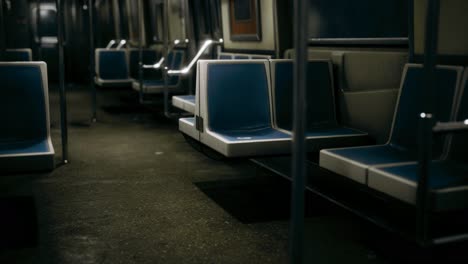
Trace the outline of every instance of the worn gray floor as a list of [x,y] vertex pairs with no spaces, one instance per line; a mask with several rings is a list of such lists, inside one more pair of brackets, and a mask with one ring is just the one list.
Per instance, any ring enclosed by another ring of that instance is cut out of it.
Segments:
[[[61,165],[51,173],[43,174],[1,176],[0,181],[0,192],[12,196],[24,195],[34,198],[39,236],[37,245],[26,248],[0,248],[0,263],[287,263],[289,182],[275,176],[267,175],[247,160],[217,161],[192,148],[178,132],[176,123],[149,109],[137,105],[135,96],[129,91],[100,92],[98,123],[90,124],[89,90],[73,88],[69,92],[70,152],[70,165]],[[398,263],[415,258],[393,253],[374,246],[376,242],[387,237],[374,235],[379,229],[369,229],[367,224],[318,199],[312,204],[313,212],[308,216],[306,230],[308,263]],[[61,157],[57,92],[51,94],[52,132],[58,163]]]

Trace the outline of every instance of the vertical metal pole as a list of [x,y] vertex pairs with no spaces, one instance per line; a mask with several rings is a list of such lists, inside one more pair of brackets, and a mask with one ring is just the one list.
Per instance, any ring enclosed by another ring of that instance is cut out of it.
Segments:
[[41,0],[36,0],[36,26],[37,40],[37,44],[38,60],[42,60],[42,48],[40,31],[41,27],[41,20],[40,16],[41,4]]
[[5,59],[6,41],[5,23],[5,19],[3,5],[3,0],[0,0],[0,61],[2,61]]
[[94,82],[95,76],[95,54],[94,31],[94,5],[93,0],[89,0],[88,4],[89,12],[89,37],[90,59],[89,69],[90,75],[90,82],[92,97],[92,122],[96,122],[97,120],[97,92],[96,87]]
[[144,84],[143,77],[144,79],[143,62],[143,38],[144,36],[143,23],[141,23],[142,13],[141,15],[142,11],[141,0],[137,0],[137,12],[139,35],[139,60],[138,67],[139,73],[138,71],[139,77],[139,85],[140,87],[139,92],[140,102],[144,104]]
[[306,104],[307,68],[308,17],[309,11],[308,9],[309,1],[299,0],[294,0],[294,46],[296,53],[294,61],[294,89],[293,98],[294,104],[293,143],[292,150],[293,154],[292,159],[292,175],[293,173],[291,208],[290,245],[290,263],[295,264],[300,264],[304,262],[303,256],[304,248],[304,225],[305,187],[306,169],[305,165],[306,159],[305,129],[306,123]]
[[113,0],[112,4],[113,8],[114,19],[115,23],[114,28],[115,26],[115,36],[117,40],[120,39],[122,39],[121,34],[121,21],[120,12],[120,8],[118,0]]
[[58,41],[59,63],[59,86],[60,98],[61,120],[61,128],[62,150],[62,159],[64,164],[68,164],[68,138],[67,107],[65,85],[65,69],[64,60],[63,37],[63,12],[61,4],[61,0],[56,0],[57,15],[58,33]]
[[[166,57],[166,62],[169,63],[173,62],[176,58],[175,53],[173,53],[172,60],[173,61],[169,61],[169,2],[170,1],[166,0],[164,1],[163,30],[163,34],[164,46],[163,50]],[[170,117],[169,104],[169,92],[168,88],[169,84],[169,77],[167,73],[166,69],[163,69],[164,87],[164,112],[167,117]],[[168,67],[171,67],[173,65],[167,64]]]
[[424,68],[425,76],[425,83],[427,90],[424,106],[424,114],[421,114],[420,131],[419,164],[419,175],[417,193],[417,235],[423,244],[427,244],[429,237],[430,214],[429,209],[430,204],[429,195],[429,190],[430,165],[432,158],[432,135],[433,115],[434,105],[436,98],[436,75],[437,53],[439,14],[439,0],[428,0],[426,16],[425,41]]

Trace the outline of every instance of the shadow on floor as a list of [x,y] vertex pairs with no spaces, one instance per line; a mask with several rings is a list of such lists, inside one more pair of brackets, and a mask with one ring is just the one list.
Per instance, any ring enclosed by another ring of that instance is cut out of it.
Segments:
[[0,197],[0,249],[11,248],[15,249],[33,247],[37,246],[38,240],[38,228],[36,208],[34,198],[31,196],[16,196],[14,197],[9,196],[5,197]]

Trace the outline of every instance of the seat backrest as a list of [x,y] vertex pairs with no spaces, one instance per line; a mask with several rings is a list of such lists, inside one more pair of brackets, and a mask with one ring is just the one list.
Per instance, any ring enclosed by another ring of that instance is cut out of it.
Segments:
[[222,54],[220,53],[218,57],[218,59],[225,60],[229,60],[233,59],[233,56],[229,54]]
[[[468,162],[468,135],[465,131],[461,133],[453,134],[451,140],[449,152],[449,158],[455,160],[466,162]],[[468,120],[468,67],[465,71],[463,80],[460,91],[460,94],[457,107],[456,119],[455,120],[459,122]]]
[[16,61],[32,61],[32,53],[31,49],[7,49],[5,53],[5,61],[13,62]]
[[408,56],[406,53],[398,52],[367,52],[344,52],[342,59],[342,68],[340,84],[340,88],[345,91],[350,91],[354,92],[363,91],[381,90],[398,89],[400,84],[403,69],[408,60]]
[[40,140],[49,137],[49,115],[47,77],[47,65],[43,62],[0,62],[0,81],[2,84],[0,87],[0,122],[3,126],[0,130],[0,144],[3,142],[11,142],[29,140]]
[[[129,67],[130,77],[136,80],[140,79],[139,78],[139,49],[129,49],[128,53],[129,61]],[[160,53],[153,49],[143,49],[143,64],[153,64],[157,63],[160,58]],[[152,69],[143,69],[143,73],[144,79],[161,79],[161,73]]]
[[234,59],[239,60],[248,60],[249,58],[249,56],[245,55],[236,55],[235,54]]
[[[320,128],[337,126],[333,82],[332,65],[330,60],[309,60],[307,68],[307,122],[307,130],[310,131],[316,128]],[[290,60],[271,60],[272,81],[274,109],[276,125],[280,128],[288,130],[292,130],[293,96],[293,62]]]
[[[388,140],[395,108],[397,98],[404,66],[408,60],[407,52],[371,51],[343,51],[340,58],[336,59],[338,77],[336,80],[339,88],[338,92],[339,112],[340,121],[344,124],[367,132],[379,143],[384,143]],[[368,110],[372,107],[372,111]]]
[[253,59],[271,59],[271,56],[269,55],[251,55],[250,58]]
[[264,128],[271,127],[270,97],[269,90],[269,63],[265,60],[252,60],[248,61],[209,61],[207,67],[206,74],[207,120],[207,124],[210,129],[214,131],[240,131],[260,129]]
[[[423,66],[415,64],[406,64],[404,71],[402,85],[399,96],[389,143],[397,147],[408,150],[415,153],[418,149],[419,118],[426,100],[425,73]],[[456,106],[455,100],[462,73],[463,68],[454,66],[437,66],[436,71],[436,84],[435,105],[433,113],[434,119],[443,122],[447,122],[453,119]],[[433,143],[433,151],[435,159],[442,154],[445,142],[444,137],[435,137]]]
[[[308,51],[308,59],[331,59],[333,55],[334,51],[332,50],[312,49],[309,48]],[[294,59],[295,57],[295,50],[293,49],[289,49],[284,52],[284,59]]]
[[125,50],[114,50],[100,49],[96,49],[96,73],[99,78],[106,80],[120,80],[129,78],[128,66],[127,61],[127,55]]

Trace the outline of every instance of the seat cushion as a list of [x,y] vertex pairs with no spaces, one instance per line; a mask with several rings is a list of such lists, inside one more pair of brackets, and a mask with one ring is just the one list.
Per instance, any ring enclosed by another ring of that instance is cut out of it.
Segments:
[[195,113],[195,95],[181,95],[177,96],[173,96],[172,99],[172,105],[178,108],[193,114]]
[[50,153],[52,150],[48,141],[46,140],[32,140],[28,141],[15,142],[5,143],[0,143],[0,157],[5,156],[11,156],[29,154],[27,155],[46,153]]
[[332,127],[328,128],[319,128],[307,131],[306,134],[306,139],[308,147],[308,152],[317,152],[323,149],[328,148],[345,147],[349,147],[369,144],[370,140],[367,133],[362,132],[354,129],[343,127]]
[[[143,85],[145,88],[158,87],[164,86],[164,84],[165,84],[163,79],[159,80],[143,80]],[[172,82],[168,82],[169,86],[172,86],[177,84],[178,83]],[[138,85],[141,83],[137,80],[133,83],[136,83]]]
[[287,154],[291,152],[291,136],[287,134],[272,128],[263,128],[263,129],[240,131],[231,130],[227,131],[208,132],[212,137],[206,141],[206,144],[220,153],[227,157],[245,157],[270,155]]
[[375,146],[357,147],[350,148],[328,149],[322,150],[320,153],[320,166],[336,173],[347,177],[362,184],[367,184],[367,179],[368,169],[372,166],[384,164],[401,163],[415,160],[413,155],[412,155],[406,151],[391,147],[390,145],[379,145]]
[[233,130],[225,131],[218,131],[216,132],[224,141],[229,142],[252,141],[267,141],[277,139],[288,139],[292,137],[285,133],[272,128],[263,128],[261,129],[253,130],[237,131]]
[[195,95],[186,95],[182,96],[173,96],[172,98],[172,102],[173,106],[186,111],[190,113],[194,113],[195,111]]
[[104,80],[100,78],[96,77],[95,78],[95,84],[102,87],[126,87],[131,85],[133,80],[132,79],[128,79],[118,80],[117,79],[113,80]]
[[333,127],[331,128],[319,128],[307,131],[306,136],[309,139],[311,139],[319,137],[338,137],[349,136],[368,135],[365,133],[354,129],[343,127]]
[[[433,161],[430,166],[429,182],[432,198],[432,209],[437,211],[459,209],[468,207],[468,164],[457,163],[452,161]],[[409,164],[378,167],[374,167],[369,170],[368,182],[368,186],[373,189],[380,191],[405,202],[412,204],[416,204],[417,183],[419,177],[418,164],[414,162]]]
[[35,171],[49,171],[53,170],[55,166],[54,161],[54,151],[51,142],[47,139],[42,140],[30,140],[18,142],[4,143],[0,143],[0,174]]

